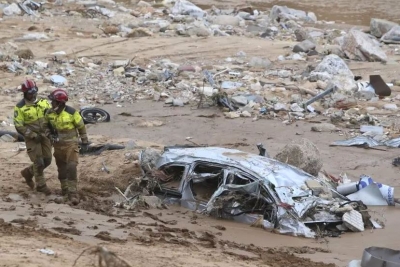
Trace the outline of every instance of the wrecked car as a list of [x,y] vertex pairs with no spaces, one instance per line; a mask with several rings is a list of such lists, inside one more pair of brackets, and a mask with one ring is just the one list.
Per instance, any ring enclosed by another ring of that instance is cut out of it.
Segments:
[[[336,192],[328,182],[313,176],[297,168],[270,158],[237,150],[217,147],[183,147],[175,146],[165,148],[161,154],[154,149],[146,149],[141,152],[139,158],[141,169],[143,173],[142,185],[167,197],[168,201],[175,201],[184,207],[214,216],[254,225],[284,234],[314,238],[317,234],[310,227],[314,225],[343,224],[342,216],[349,211],[356,212],[345,197]],[[364,227],[364,222],[369,219],[357,212],[359,216],[358,223]]]

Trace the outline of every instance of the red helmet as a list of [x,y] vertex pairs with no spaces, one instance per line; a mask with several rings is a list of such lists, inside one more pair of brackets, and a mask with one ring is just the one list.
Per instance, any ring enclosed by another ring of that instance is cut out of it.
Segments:
[[60,102],[65,103],[68,101],[68,96],[65,90],[61,89],[55,89],[48,97],[49,99],[53,101],[53,100],[56,101]]
[[38,92],[38,88],[35,82],[32,80],[27,79],[24,83],[21,84],[21,91],[24,93],[36,93]]

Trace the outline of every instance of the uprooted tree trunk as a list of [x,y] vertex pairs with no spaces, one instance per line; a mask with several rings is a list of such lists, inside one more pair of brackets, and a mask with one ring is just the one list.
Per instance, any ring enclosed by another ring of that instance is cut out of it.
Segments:
[[100,246],[95,246],[97,247],[90,247],[82,251],[82,252],[75,261],[73,265],[73,267],[77,264],[78,260],[82,257],[85,252],[89,251],[89,254],[97,254],[98,256],[98,266],[101,267],[130,267],[132,266],[123,259],[118,256],[113,252],[109,251],[105,248]]

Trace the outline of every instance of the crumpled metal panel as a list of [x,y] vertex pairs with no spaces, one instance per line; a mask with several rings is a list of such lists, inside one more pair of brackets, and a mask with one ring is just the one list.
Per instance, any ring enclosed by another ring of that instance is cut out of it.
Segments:
[[395,138],[387,141],[385,142],[384,143],[385,146],[396,148],[400,148],[400,136],[399,138]]
[[309,193],[309,190],[301,188],[304,186],[306,180],[315,179],[313,176],[297,168],[270,158],[259,156],[255,154],[248,153],[238,150],[215,147],[198,147],[194,148],[171,148],[164,152],[155,166],[158,168],[169,163],[175,162],[176,163],[191,164],[197,161],[203,161],[211,163],[223,164],[237,168],[252,175],[259,180],[264,182],[273,184],[275,186],[275,190],[279,191],[279,188],[287,187],[295,190],[292,196],[303,196]]
[[382,266],[389,267],[400,267],[400,251],[387,248],[377,247],[369,247],[364,250],[362,258],[361,265],[363,267],[378,267]]
[[359,136],[346,140],[342,140],[333,142],[332,145],[335,146],[362,146],[364,145],[368,147],[374,147],[382,145],[381,143],[377,141],[370,137],[366,136]]

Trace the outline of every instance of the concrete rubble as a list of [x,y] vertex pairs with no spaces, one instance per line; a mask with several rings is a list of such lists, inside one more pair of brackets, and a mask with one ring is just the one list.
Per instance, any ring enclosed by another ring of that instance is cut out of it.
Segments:
[[[144,100],[158,101],[174,107],[195,106],[209,107],[217,104],[227,119],[247,119],[255,121],[262,119],[278,119],[288,125],[297,120],[311,120],[317,116],[326,116],[333,125],[312,129],[317,132],[335,131],[341,127],[357,127],[368,124],[387,126],[383,120],[372,114],[379,111],[397,112],[396,96],[385,97],[385,104],[378,107],[372,105],[379,99],[375,92],[360,85],[348,64],[355,61],[388,61],[387,51],[396,51],[383,43],[398,43],[399,29],[394,23],[380,19],[372,19],[370,27],[371,36],[355,28],[348,31],[338,30],[327,22],[318,20],[314,13],[275,5],[269,10],[257,10],[251,7],[240,9],[220,9],[214,6],[205,10],[186,0],[165,1],[155,4],[140,2],[133,6],[127,7],[113,1],[77,1],[78,8],[63,8],[56,12],[50,5],[36,7],[27,0],[24,5],[11,4],[3,6],[3,20],[19,17],[30,17],[35,16],[37,20],[46,21],[49,16],[72,16],[77,19],[88,16],[93,19],[88,22],[102,30],[103,34],[92,34],[93,39],[144,38],[180,36],[182,38],[240,36],[272,40],[278,39],[298,43],[287,48],[287,54],[274,58],[263,52],[258,55],[248,55],[243,51],[238,51],[229,57],[214,61],[182,62],[173,62],[168,57],[155,59],[151,64],[131,58],[106,62],[95,57],[76,57],[63,51],[50,51],[47,59],[36,59],[31,50],[22,49],[25,43],[32,40],[51,41],[56,35],[52,32],[28,32],[10,41],[0,45],[0,67],[3,71],[21,75],[32,75],[49,89],[62,86],[78,99],[81,106],[111,104],[121,108],[126,104]],[[309,105],[303,105],[306,101],[330,88],[334,89]],[[329,25],[325,30],[314,28],[316,24]],[[16,94],[12,89],[5,89],[1,93]],[[67,7],[67,3],[53,3],[59,5]]]

